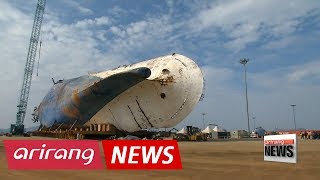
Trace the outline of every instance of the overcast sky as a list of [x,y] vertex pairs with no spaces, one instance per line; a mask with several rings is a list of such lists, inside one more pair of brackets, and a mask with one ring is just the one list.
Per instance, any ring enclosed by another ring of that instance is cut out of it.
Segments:
[[[205,117],[206,124],[215,123],[227,129],[247,129],[243,68],[239,62],[239,58],[249,58],[248,69],[248,82],[249,112],[251,117],[256,117],[256,126],[262,126],[267,129],[294,127],[291,104],[296,104],[296,119],[298,128],[320,129],[320,0],[275,0],[203,1],[193,0],[185,1],[113,0],[104,1],[92,0],[47,0],[42,29],[42,44],[39,71],[39,76],[36,76],[37,61],[35,65],[25,125],[34,126],[31,120],[32,107],[37,106],[52,85],[51,77],[58,79],[68,79],[92,72],[111,69],[124,64],[133,63],[169,54],[173,52],[182,54],[195,60],[204,72],[205,78],[205,98],[177,128],[190,124],[202,127],[202,112],[208,113]],[[16,120],[17,104],[23,77],[23,73],[36,4],[36,0],[0,0],[0,85],[0,110],[1,114],[0,127],[6,128]]]

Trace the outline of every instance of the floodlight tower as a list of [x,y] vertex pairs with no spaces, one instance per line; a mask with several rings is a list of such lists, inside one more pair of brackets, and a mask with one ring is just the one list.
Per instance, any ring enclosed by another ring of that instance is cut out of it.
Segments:
[[295,131],[296,129],[296,125],[295,112],[295,106],[297,105],[293,104],[291,105],[293,109],[293,116]]
[[205,117],[206,113],[202,113],[203,119],[203,130],[205,127]]
[[243,58],[245,59],[240,59],[240,61],[239,61],[244,67],[244,73],[245,85],[246,101],[246,107],[247,115],[247,119],[248,133],[250,133],[250,125],[248,105],[248,99],[247,86],[247,82],[246,69],[246,65],[249,61],[249,59]]

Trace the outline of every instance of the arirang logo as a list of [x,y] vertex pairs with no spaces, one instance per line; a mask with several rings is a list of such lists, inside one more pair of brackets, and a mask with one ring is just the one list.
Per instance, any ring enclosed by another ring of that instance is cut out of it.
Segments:
[[[9,169],[103,169],[98,141],[86,140],[3,140],[4,143]],[[107,169],[182,169],[182,166],[177,141],[173,140],[165,140],[161,141],[157,140],[103,140],[102,145],[104,150],[106,165]]]
[[294,151],[293,153],[294,145],[293,147],[294,141],[293,139],[288,139],[290,140],[266,140],[264,141],[265,145],[265,156],[271,156],[286,157],[290,157],[290,158],[294,156]]
[[103,169],[101,161],[99,146],[97,141],[83,140],[85,141],[69,140],[4,140],[9,169]]
[[18,160],[23,159],[25,160],[28,159],[30,160],[35,158],[40,160],[44,159],[47,160],[52,158],[58,160],[62,159],[64,160],[68,159],[70,160],[74,158],[74,159],[79,160],[80,158],[85,161],[87,161],[82,164],[86,165],[90,164],[92,162],[94,155],[94,150],[90,148],[83,151],[80,149],[72,149],[68,150],[63,148],[59,149],[49,148],[51,149],[44,149],[46,148],[46,144],[42,144],[42,149],[34,149],[28,150],[28,149],[24,147],[17,149],[14,153],[14,159]]
[[267,161],[283,162],[292,163],[296,163],[297,161],[297,143],[296,134],[286,134],[284,135],[270,135],[264,136],[264,160]]

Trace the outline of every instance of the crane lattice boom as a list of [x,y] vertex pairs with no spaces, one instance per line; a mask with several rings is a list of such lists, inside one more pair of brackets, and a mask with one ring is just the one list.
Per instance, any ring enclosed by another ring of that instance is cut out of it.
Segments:
[[46,1],[47,0],[38,0],[34,20],[29,46],[26,63],[24,71],[24,75],[23,82],[21,89],[18,105],[18,110],[16,118],[15,130],[11,130],[17,134],[22,132],[23,134],[24,129],[24,125],[23,125],[27,108],[27,104],[30,90],[32,77],[34,65],[36,53],[39,39],[41,27],[43,17]]

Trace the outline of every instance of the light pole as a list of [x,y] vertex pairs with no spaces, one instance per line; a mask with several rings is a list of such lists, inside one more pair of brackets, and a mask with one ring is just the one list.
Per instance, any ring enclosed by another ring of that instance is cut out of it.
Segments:
[[205,117],[206,113],[202,113],[203,119],[203,130],[205,127],[205,120],[204,115]]
[[240,62],[244,67],[245,72],[244,70],[245,85],[246,99],[246,105],[247,117],[248,133],[250,133],[250,128],[249,115],[248,104],[248,100],[247,85],[246,70],[246,65],[249,61],[249,59],[243,58],[245,59],[240,59],[239,63]]
[[256,120],[255,122],[256,117],[252,117],[254,126],[254,130],[255,128],[256,122],[255,124]]
[[295,112],[295,106],[297,105],[293,104],[291,105],[293,109],[293,116],[295,131],[296,129],[296,125]]

